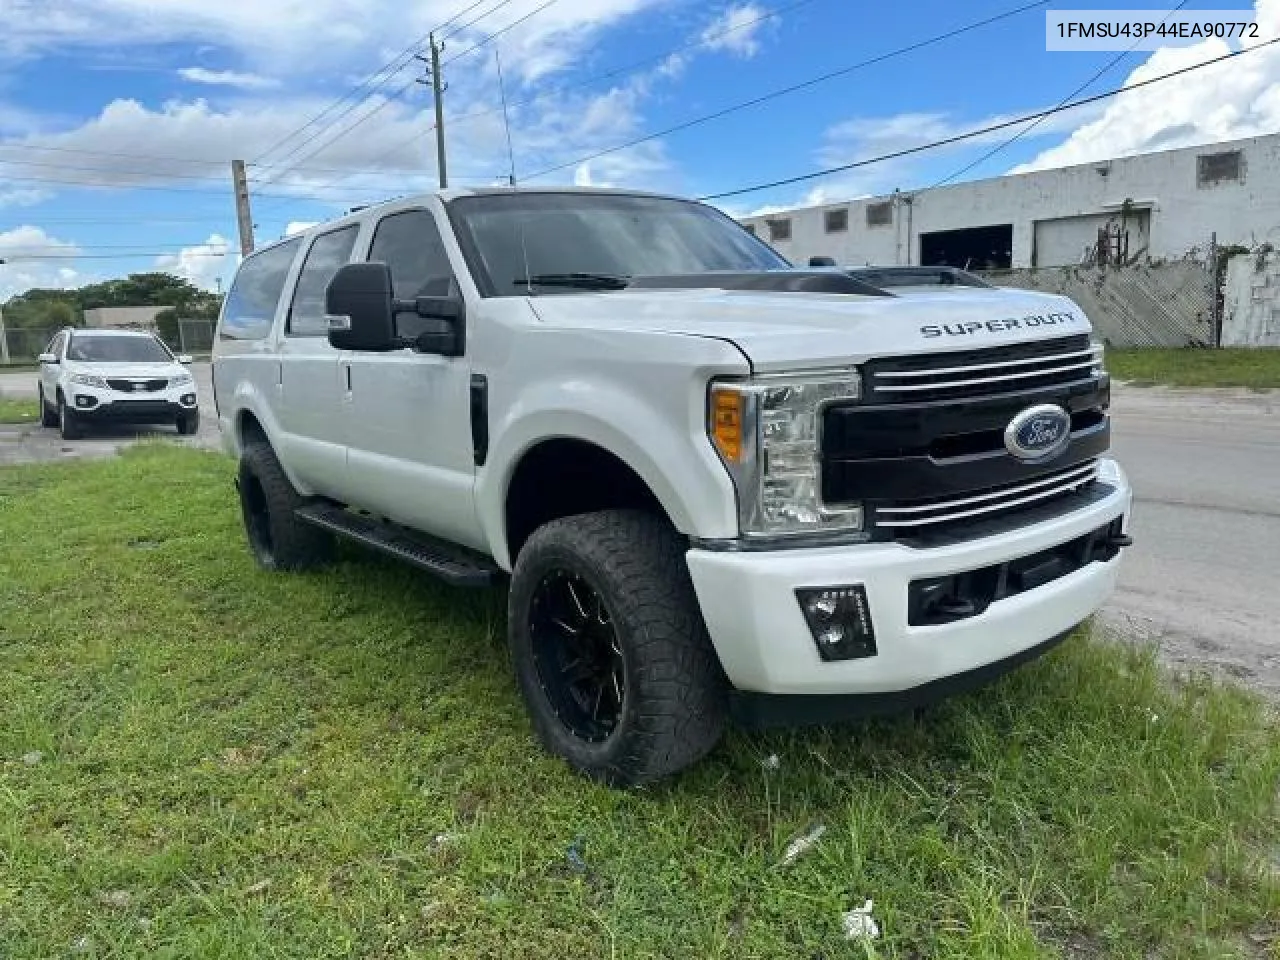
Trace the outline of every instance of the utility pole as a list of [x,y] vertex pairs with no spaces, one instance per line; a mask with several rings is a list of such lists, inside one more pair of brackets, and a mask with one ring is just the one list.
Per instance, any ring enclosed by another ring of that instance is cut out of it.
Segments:
[[[7,365],[11,362],[3,316],[3,311],[0,307],[0,364]],[[0,264],[5,263],[1,259]]]
[[448,187],[443,106],[443,94],[448,87],[442,81],[439,56],[443,49],[443,44],[437,44],[433,33],[429,36],[430,59],[420,56],[415,58],[427,64],[433,91],[435,118],[435,127],[439,184],[442,189]]
[[254,248],[253,223],[250,206],[250,202],[245,165],[242,160],[232,160],[233,182],[242,255],[246,256],[252,252]]

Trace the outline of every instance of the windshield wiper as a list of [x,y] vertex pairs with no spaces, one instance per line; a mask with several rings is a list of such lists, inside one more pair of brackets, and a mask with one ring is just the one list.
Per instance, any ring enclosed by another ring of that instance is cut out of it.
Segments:
[[565,273],[539,274],[522,278],[517,278],[512,282],[524,286],[553,286],[570,287],[593,290],[624,290],[630,283],[630,277],[605,274],[573,272]]

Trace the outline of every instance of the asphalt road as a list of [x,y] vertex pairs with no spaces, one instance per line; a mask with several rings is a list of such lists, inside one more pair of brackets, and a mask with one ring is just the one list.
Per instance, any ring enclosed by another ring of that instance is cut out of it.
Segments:
[[1136,544],[1127,552],[1119,589],[1103,619],[1158,642],[1166,660],[1178,666],[1209,665],[1280,698],[1280,393],[1122,388],[1114,393],[1114,452],[1129,474],[1136,496],[1132,528]]
[[[1231,675],[1280,699],[1280,392],[1257,394],[1241,391],[1118,387],[1113,393],[1115,453],[1131,476],[1137,498],[1132,529],[1137,543],[1127,553],[1118,593],[1103,615],[1104,623],[1157,642],[1166,660],[1178,667],[1206,666]],[[177,436],[171,427],[124,429],[69,443],[39,426],[0,426],[0,464],[114,454],[121,446],[148,436]],[[182,442],[211,447],[218,444],[208,363],[192,366],[200,388],[203,422],[198,436]],[[35,374],[0,374],[1,396],[35,396]]]

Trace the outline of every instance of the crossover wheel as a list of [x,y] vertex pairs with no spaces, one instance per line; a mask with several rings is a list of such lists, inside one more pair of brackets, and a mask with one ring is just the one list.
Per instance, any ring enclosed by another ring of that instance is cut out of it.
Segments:
[[200,423],[200,417],[198,411],[180,415],[176,418],[176,424],[177,430],[180,435],[193,435],[198,432]]
[[42,426],[48,428],[59,427],[59,416],[56,407],[50,407],[43,391],[43,386],[38,386],[38,393],[41,421]]
[[517,557],[509,595],[509,639],[518,682],[536,731],[546,747],[586,775],[613,785],[637,785],[663,778],[699,760],[715,746],[723,732],[727,710],[726,681],[700,615],[678,535],[664,520],[638,511],[605,511],[557,520],[535,531]]
[[270,446],[260,441],[248,444],[242,452],[237,480],[243,520],[250,547],[260,566],[272,570],[300,570],[322,565],[332,559],[333,539],[331,535],[298,519],[294,510],[306,502],[293,487]]
[[60,397],[57,404],[57,417],[62,439],[67,440],[75,440],[81,438],[83,431],[79,416],[67,406],[64,399]]

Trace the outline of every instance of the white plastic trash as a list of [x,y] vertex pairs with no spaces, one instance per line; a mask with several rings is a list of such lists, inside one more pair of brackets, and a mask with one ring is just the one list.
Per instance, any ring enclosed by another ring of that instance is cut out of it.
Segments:
[[878,938],[880,934],[879,928],[872,915],[873,901],[868,898],[862,907],[851,910],[842,915],[843,925],[847,939],[865,939],[869,940]]

